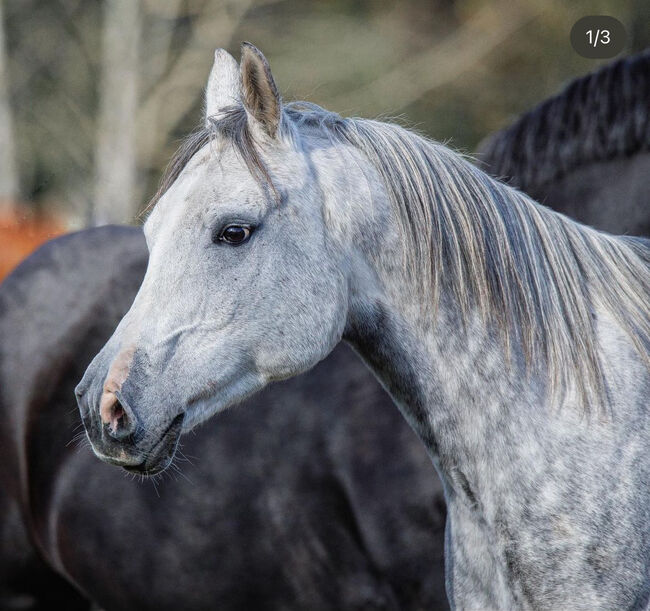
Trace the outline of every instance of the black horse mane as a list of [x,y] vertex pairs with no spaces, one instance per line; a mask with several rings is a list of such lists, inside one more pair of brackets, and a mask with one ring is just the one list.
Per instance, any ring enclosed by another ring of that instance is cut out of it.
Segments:
[[547,183],[560,178],[581,165],[625,157],[650,149],[650,49],[639,54],[623,58],[568,84],[561,93],[543,102],[522,116],[512,125],[490,136],[479,145],[478,157],[491,174],[527,192],[532,192]]

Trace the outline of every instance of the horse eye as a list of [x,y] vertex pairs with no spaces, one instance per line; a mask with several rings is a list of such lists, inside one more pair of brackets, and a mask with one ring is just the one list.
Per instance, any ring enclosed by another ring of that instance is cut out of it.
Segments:
[[252,226],[231,224],[225,227],[221,232],[218,239],[229,244],[236,245],[242,244],[248,240],[253,232]]

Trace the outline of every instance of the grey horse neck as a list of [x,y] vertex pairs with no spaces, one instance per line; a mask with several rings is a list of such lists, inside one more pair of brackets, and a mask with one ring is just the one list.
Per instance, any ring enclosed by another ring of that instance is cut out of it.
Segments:
[[[647,483],[650,471],[645,444],[650,432],[647,408],[650,380],[644,358],[647,354],[647,335],[639,349],[618,319],[597,297],[598,287],[585,288],[584,297],[591,310],[593,340],[606,400],[591,394],[592,403],[585,406],[580,399],[582,380],[566,376],[561,394],[552,393],[551,363],[538,352],[539,362],[529,365],[522,345],[515,343],[509,357],[505,354],[499,325],[484,316],[473,297],[468,313],[463,313],[452,281],[440,278],[438,309],[434,315],[414,306],[423,276],[397,273],[392,256],[375,255],[380,297],[364,301],[347,323],[346,337],[383,382],[414,429],[424,441],[443,480],[449,507],[447,546],[448,594],[453,604],[462,609],[559,608],[584,609],[644,608],[650,597]],[[596,251],[608,243],[628,251],[618,265],[636,267],[640,297],[648,291],[648,253],[642,243],[601,235],[561,219],[581,236],[593,236]],[[643,328],[647,329],[648,317],[642,301],[631,307]],[[529,264],[555,266],[549,258],[570,253],[547,253]],[[559,287],[550,275],[545,280],[548,299]],[[584,269],[573,278],[588,285],[593,280]],[[583,253],[582,263],[588,267],[601,255]],[[608,405],[605,410],[591,409],[599,400]],[[556,318],[541,324],[559,325],[565,322]],[[605,276],[608,282],[617,283],[616,273]],[[621,283],[621,292],[633,281],[630,277]],[[548,213],[547,223],[562,218]],[[535,205],[511,201],[512,205]]]
[[529,378],[520,358],[507,370],[499,340],[476,318],[465,336],[458,332],[460,322],[449,301],[444,299],[435,327],[404,316],[402,311],[376,306],[361,320],[352,321],[348,338],[387,387],[407,418],[426,445],[444,483],[449,510],[446,555],[449,599],[459,608],[484,609],[543,608],[602,609],[631,608],[647,602],[648,547],[647,482],[650,475],[645,442],[650,434],[647,412],[650,383],[643,365],[617,329],[605,322],[598,325],[607,342],[600,351],[616,397],[611,420],[586,416],[569,404],[555,409],[546,404],[544,378]]
[[633,607],[635,597],[641,595],[646,602],[648,561],[647,482],[650,475],[644,442],[650,433],[647,416],[648,377],[630,349],[621,360],[616,347],[624,345],[620,334],[602,356],[609,362],[608,372],[616,382],[616,393],[627,400],[614,406],[615,415],[610,422],[587,417],[574,409],[550,409],[543,404],[544,384],[541,379],[528,380],[523,366],[505,369],[501,347],[477,320],[465,338],[457,333],[458,318],[444,306],[435,332],[415,322],[407,322],[401,314],[378,307],[363,320],[355,321],[348,338],[382,380],[419,436],[423,439],[444,482],[449,510],[447,544],[448,595],[458,608],[485,609],[540,608],[604,609]]

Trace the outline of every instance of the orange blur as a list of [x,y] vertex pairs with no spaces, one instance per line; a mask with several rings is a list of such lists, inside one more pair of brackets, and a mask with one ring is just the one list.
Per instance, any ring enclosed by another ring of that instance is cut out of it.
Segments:
[[8,274],[26,257],[44,242],[65,232],[64,224],[56,219],[45,215],[35,215],[17,206],[7,212],[0,212],[0,281]]

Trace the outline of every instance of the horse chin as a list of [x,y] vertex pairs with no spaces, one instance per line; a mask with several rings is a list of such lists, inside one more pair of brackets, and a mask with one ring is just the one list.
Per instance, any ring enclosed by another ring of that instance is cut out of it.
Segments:
[[150,450],[146,452],[146,458],[141,463],[133,465],[121,465],[126,471],[144,476],[152,476],[162,472],[172,463],[178,444],[180,436],[182,431],[185,414],[182,413],[176,416],[168,428],[163,434],[160,439]]

